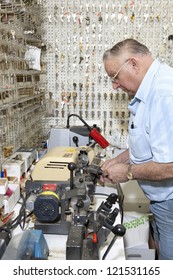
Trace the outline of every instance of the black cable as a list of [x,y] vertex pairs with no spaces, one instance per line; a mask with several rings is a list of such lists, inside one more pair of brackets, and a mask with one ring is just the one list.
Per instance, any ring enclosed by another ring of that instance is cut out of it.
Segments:
[[10,228],[11,230],[14,229],[19,225],[20,225],[21,220],[25,210],[24,208],[25,204],[25,199],[23,195],[21,193],[22,205],[21,203],[21,208],[20,208],[18,216],[10,223]]
[[102,260],[104,260],[112,247],[114,244],[117,238],[117,236],[115,235],[112,240],[107,249],[102,258]]
[[26,214],[26,202],[30,195],[30,193],[29,193],[25,196],[27,197],[23,197],[23,203],[19,213],[20,218],[19,220],[19,224],[22,230],[24,230],[26,219],[27,215]]
[[124,214],[123,206],[122,205],[118,199],[117,203],[118,202],[121,215],[121,224],[123,224]]
[[18,216],[13,220],[14,221],[9,222],[5,225],[0,228],[1,231],[7,231],[11,233],[12,229],[13,230],[19,225],[21,228],[23,230],[25,226],[26,216],[27,218],[26,213],[26,202],[28,198],[30,195],[30,194],[29,192],[25,198],[21,193],[21,197],[20,198],[22,199],[21,208],[20,208]]
[[75,114],[70,114],[69,116],[68,114],[67,122],[67,126],[65,127],[69,128],[70,127],[69,122],[70,117],[73,116],[77,117],[82,121],[80,122],[84,122],[82,123],[87,127],[90,132],[91,130],[91,128],[79,115]]

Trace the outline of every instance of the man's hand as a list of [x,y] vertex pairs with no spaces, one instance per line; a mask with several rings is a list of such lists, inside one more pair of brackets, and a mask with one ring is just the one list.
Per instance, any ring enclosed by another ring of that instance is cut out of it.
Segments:
[[100,178],[101,181],[104,182],[120,183],[127,182],[128,180],[127,176],[128,170],[128,164],[124,163],[117,163],[115,159],[111,159],[113,160],[106,161],[103,165],[102,168],[102,172],[103,172],[101,177]]

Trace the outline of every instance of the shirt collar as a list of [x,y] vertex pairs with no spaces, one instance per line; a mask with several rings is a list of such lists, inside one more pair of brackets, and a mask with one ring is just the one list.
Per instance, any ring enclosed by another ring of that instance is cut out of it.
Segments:
[[149,68],[143,79],[141,84],[135,96],[135,98],[144,102],[145,104],[148,95],[150,91],[152,82],[153,82],[153,79],[161,64],[160,60],[155,59]]
[[135,115],[139,104],[141,101],[145,103],[148,95],[150,91],[151,87],[151,83],[153,82],[153,77],[154,79],[155,74],[159,68],[161,64],[162,63],[157,60],[154,60],[143,79],[141,84],[135,96],[131,101],[128,106],[128,110],[129,109],[131,113]]

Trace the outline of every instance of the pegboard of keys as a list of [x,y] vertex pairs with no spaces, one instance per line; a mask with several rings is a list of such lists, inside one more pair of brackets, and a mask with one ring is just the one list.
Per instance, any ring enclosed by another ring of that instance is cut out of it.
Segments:
[[97,124],[99,119],[103,122],[102,132],[112,145],[121,148],[125,148],[127,142],[129,113],[127,109],[127,105],[129,101],[127,94],[121,91],[114,92],[110,81],[103,67],[102,59],[104,51],[112,46],[119,41],[129,37],[137,39],[148,46],[155,57],[159,57],[162,60],[171,63],[173,54],[172,50],[173,6],[170,1],[152,0],[137,1],[129,0],[116,1],[114,0],[88,0],[84,1],[80,0],[73,1],[53,0],[43,0],[45,11],[44,29],[46,30],[44,38],[47,42],[47,106],[49,113],[49,117],[47,120],[50,126],[58,125],[66,125],[67,116],[72,113],[78,114],[87,121],[90,120]]

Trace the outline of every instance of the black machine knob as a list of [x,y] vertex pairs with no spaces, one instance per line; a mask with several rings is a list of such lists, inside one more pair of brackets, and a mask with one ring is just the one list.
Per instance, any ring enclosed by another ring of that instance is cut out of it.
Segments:
[[83,200],[79,199],[76,204],[77,207],[79,208],[83,208],[84,206],[84,204]]
[[125,227],[123,225],[119,224],[115,225],[115,226],[112,230],[112,231],[116,236],[120,236],[120,237],[124,236],[124,235],[126,231]]
[[70,162],[68,165],[68,169],[71,171],[74,171],[76,167],[76,164],[74,162]]
[[107,198],[105,203],[104,204],[104,205],[107,209],[108,212],[111,208],[113,204],[115,204],[118,198],[118,195],[114,193],[111,193],[108,198]]
[[73,179],[73,171],[75,170],[76,166],[77,165],[73,162],[71,162],[68,164],[68,168],[70,171],[70,189],[73,189],[74,184]]
[[74,143],[76,146],[77,147],[78,147],[79,139],[77,136],[74,136],[72,139]]
[[111,206],[116,203],[117,199],[118,199],[118,195],[114,193],[111,193],[107,199],[107,202],[111,204]]

